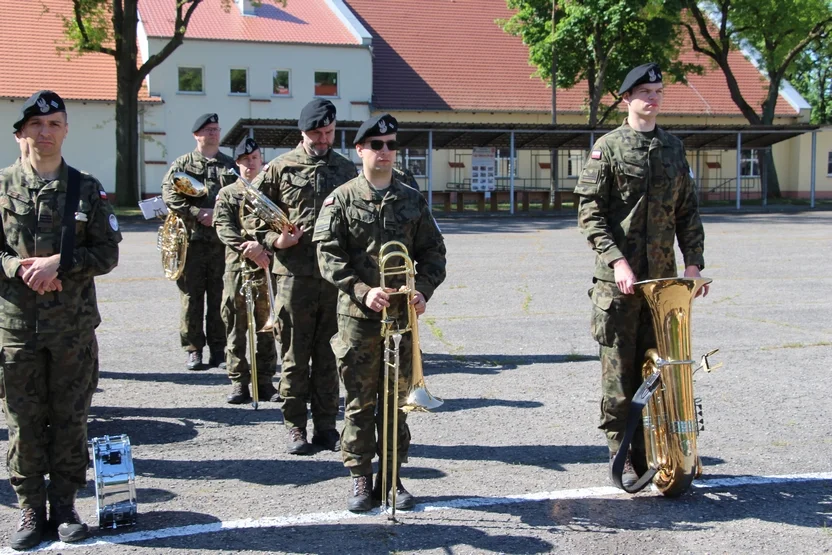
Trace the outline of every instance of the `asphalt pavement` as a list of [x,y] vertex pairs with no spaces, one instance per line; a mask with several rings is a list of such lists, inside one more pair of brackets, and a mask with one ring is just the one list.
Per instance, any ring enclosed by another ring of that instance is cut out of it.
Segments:
[[[353,515],[345,511],[350,482],[339,453],[317,452],[305,458],[286,454],[286,433],[277,405],[234,406],[224,403],[230,382],[221,370],[186,371],[178,336],[179,301],[176,286],[162,277],[154,223],[126,220],[119,267],[96,280],[103,322],[99,329],[101,377],[91,412],[89,436],[128,434],[132,443],[140,512],[137,526],[99,531],[83,545],[41,544],[38,549],[71,553],[357,553],[824,553],[832,550],[832,293],[832,212],[704,215],[706,276],[714,279],[710,294],[693,304],[692,339],[694,356],[718,347],[724,367],[710,374],[697,373],[694,393],[702,399],[705,427],[698,441],[705,473],[683,497],[669,500],[650,490],[632,496],[612,489],[607,476],[607,451],[598,424],[600,376],[597,348],[588,331],[593,254],[576,228],[574,217],[439,219],[448,248],[448,277],[428,305],[420,327],[428,389],[446,402],[437,412],[409,416],[413,441],[410,460],[401,470],[405,485],[420,500],[416,512],[398,512],[399,523],[390,523],[384,514]],[[0,545],[5,545],[17,519],[16,501],[4,469],[0,471]],[[93,525],[97,519],[92,469],[77,504],[82,517]],[[7,431],[2,427],[0,448],[6,449]]]

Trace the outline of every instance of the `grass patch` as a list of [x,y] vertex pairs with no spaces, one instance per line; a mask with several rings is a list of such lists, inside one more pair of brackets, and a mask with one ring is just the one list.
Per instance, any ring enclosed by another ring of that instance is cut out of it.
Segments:
[[434,318],[425,318],[424,322],[429,328],[433,336],[442,341],[444,340],[444,334],[442,330],[438,327]]
[[528,286],[523,286],[517,289],[520,293],[524,294],[524,298],[521,307],[523,312],[529,314],[529,309],[532,299],[532,295],[528,290]]
[[120,217],[138,216],[142,215],[141,209],[132,207],[113,206],[113,210],[116,215]]
[[821,347],[832,346],[832,342],[822,341],[821,342],[811,343],[789,343],[777,346],[760,347],[761,350],[795,349],[814,347]]

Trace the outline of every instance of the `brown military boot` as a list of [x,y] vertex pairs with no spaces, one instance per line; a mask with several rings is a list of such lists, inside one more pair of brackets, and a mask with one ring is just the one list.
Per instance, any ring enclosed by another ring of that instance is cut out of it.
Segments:
[[[400,476],[397,476],[396,489],[396,510],[410,510],[414,508],[416,504],[415,498],[403,487]],[[373,498],[377,503],[381,503],[382,499],[381,473],[377,473],[373,489]],[[388,504],[391,504],[390,489],[389,484],[385,492],[388,497]]]
[[61,541],[68,543],[81,541],[87,537],[88,533],[88,526],[81,521],[73,505],[72,504],[62,505],[54,505],[50,504],[50,521],[52,525],[57,527],[58,536]]
[[43,533],[47,523],[45,507],[35,508],[26,507],[20,509],[19,521],[17,527],[10,537],[10,546],[16,550],[25,550],[35,546],[41,542]]
[[193,371],[202,369],[202,351],[187,351],[186,368]]
[[[626,459],[622,474],[622,485],[628,488],[632,487],[638,480],[639,476],[636,472],[633,466],[629,452]],[[616,453],[610,452],[610,477],[612,474],[612,466]]]
[[244,404],[250,402],[252,399],[250,394],[248,385],[238,382],[233,382],[232,391],[227,397],[227,402],[230,404]]
[[287,442],[288,453],[296,455],[308,455],[311,451],[311,447],[307,440],[307,433],[305,428],[294,427],[289,430]]
[[321,431],[315,430],[312,439],[312,444],[319,446],[325,450],[334,451],[340,451],[341,448],[340,443],[340,435],[336,429],[330,429]]
[[277,390],[271,382],[263,383],[258,385],[258,396],[260,401],[278,402],[281,400],[279,394]]
[[372,479],[372,474],[360,476],[353,476],[350,494],[348,498],[348,510],[352,512],[365,512],[371,510],[373,506],[371,483]]

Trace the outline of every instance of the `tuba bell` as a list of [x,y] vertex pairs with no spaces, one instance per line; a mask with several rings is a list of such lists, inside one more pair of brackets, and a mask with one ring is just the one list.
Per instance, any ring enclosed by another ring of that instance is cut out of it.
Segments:
[[671,497],[679,496],[689,488],[694,478],[701,474],[697,443],[701,423],[693,388],[693,373],[701,368],[710,371],[722,365],[710,366],[707,358],[718,351],[712,351],[703,357],[701,367],[693,369],[695,361],[691,359],[691,309],[693,301],[700,289],[712,281],[706,278],[671,278],[636,282],[635,287],[644,297],[650,309],[654,327],[657,347],[646,352],[642,370],[644,384],[634,398],[639,398],[642,391],[648,391],[643,397],[646,402],[642,415],[646,457],[650,471],[637,482],[637,487],[651,474],[653,484],[663,495]]
[[[157,249],[161,252],[163,272],[166,278],[174,281],[180,278],[184,270],[189,240],[188,231],[183,219],[173,211],[169,211],[163,225],[159,227],[157,235]],[[200,181],[183,172],[174,172],[171,177],[171,187],[180,194],[195,198],[204,197],[207,193],[207,189]]]

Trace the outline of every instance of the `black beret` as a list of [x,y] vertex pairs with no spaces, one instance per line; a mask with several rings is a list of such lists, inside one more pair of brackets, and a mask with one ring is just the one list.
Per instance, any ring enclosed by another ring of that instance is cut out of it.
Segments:
[[242,156],[250,154],[255,151],[259,149],[259,146],[253,138],[247,138],[239,144],[236,148],[234,154],[235,159],[238,159]]
[[629,91],[638,85],[646,83],[662,83],[662,76],[660,68],[657,63],[648,63],[637,67],[630,71],[625,78],[617,94],[621,95]]
[[328,100],[320,99],[314,99],[307,104],[302,110],[298,122],[298,128],[302,131],[309,131],[330,125],[336,119],[336,109],[333,103]]
[[398,132],[398,122],[394,117],[387,113],[383,113],[372,117],[363,123],[358,130],[354,140],[354,144],[358,144],[363,143],[366,139],[371,137],[385,135]]
[[192,133],[198,133],[202,128],[211,123],[219,123],[219,119],[217,113],[207,113],[198,117],[195,122],[192,129]]
[[15,131],[19,131],[23,126],[27,120],[34,116],[41,115],[47,115],[58,112],[66,112],[65,104],[61,97],[55,92],[47,90],[43,90],[35,93],[24,103],[21,109],[21,115],[19,120],[13,124]]

